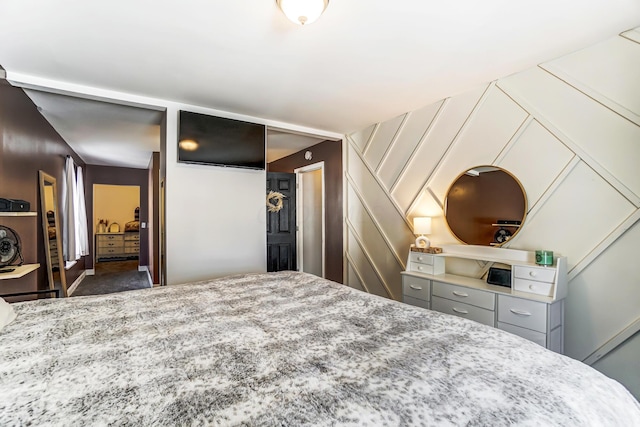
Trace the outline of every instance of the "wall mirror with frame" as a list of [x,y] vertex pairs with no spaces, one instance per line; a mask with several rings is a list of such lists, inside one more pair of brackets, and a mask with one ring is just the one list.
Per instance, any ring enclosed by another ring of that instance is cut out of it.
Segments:
[[67,297],[67,288],[62,249],[62,241],[59,217],[56,180],[53,176],[49,175],[41,170],[39,174],[41,206],[41,211],[43,230],[44,247],[46,256],[47,268],[47,274],[49,285],[49,289],[59,289],[64,296]]
[[527,209],[527,199],[524,189],[518,179],[509,172],[501,168],[493,166],[478,166],[462,172],[453,182],[447,192],[445,202],[445,220],[452,234],[463,243],[473,245],[482,245],[501,246],[506,243],[518,233],[525,221]]

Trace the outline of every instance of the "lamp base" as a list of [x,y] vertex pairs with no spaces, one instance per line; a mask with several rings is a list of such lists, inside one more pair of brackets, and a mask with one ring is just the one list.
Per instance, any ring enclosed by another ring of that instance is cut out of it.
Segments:
[[418,248],[426,248],[430,247],[430,241],[426,236],[422,235],[417,238],[415,242],[415,246]]

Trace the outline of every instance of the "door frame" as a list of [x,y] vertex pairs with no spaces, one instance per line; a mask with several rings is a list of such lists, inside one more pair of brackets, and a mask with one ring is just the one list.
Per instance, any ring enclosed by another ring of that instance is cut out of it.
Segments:
[[303,189],[301,183],[301,174],[318,170],[321,172],[322,192],[322,211],[321,215],[322,239],[321,255],[322,273],[322,277],[326,276],[325,267],[326,262],[325,257],[325,243],[326,219],[325,215],[326,203],[325,199],[326,187],[325,181],[324,160],[310,165],[294,169],[296,176],[296,220],[297,236],[296,240],[297,262],[297,267],[298,271],[303,271],[303,246],[304,228],[301,218],[304,213],[303,204]]
[[[92,213],[94,218],[90,219],[93,221],[93,237],[90,243],[93,249],[92,253],[93,261],[93,268],[87,275],[95,275],[98,260],[97,253],[97,234],[95,217],[96,215],[96,208],[95,206],[97,202],[95,194],[96,186],[109,187],[134,187],[138,189],[138,207],[141,207],[142,197],[142,186],[135,184],[115,184],[100,182],[94,182],[92,188]],[[137,260],[138,262],[137,271],[149,271],[147,270],[141,270],[141,267],[149,268],[146,266],[141,266],[141,253],[139,251]],[[121,228],[121,232],[124,232],[125,228],[125,224],[122,224]],[[146,251],[150,251],[148,247]],[[141,228],[139,228],[139,234],[140,232]]]

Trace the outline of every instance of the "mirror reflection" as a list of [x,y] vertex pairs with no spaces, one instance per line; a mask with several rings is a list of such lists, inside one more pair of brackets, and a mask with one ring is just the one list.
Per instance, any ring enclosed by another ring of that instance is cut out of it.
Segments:
[[501,246],[506,243],[517,234],[524,222],[526,216],[527,204],[526,196],[522,185],[512,174],[505,170],[494,166],[478,166],[465,171],[454,180],[447,193],[445,201],[445,217],[447,225],[456,238],[465,244]]
[[49,285],[49,289],[60,289],[63,296],[67,297],[67,290],[62,253],[62,247],[57,205],[57,196],[56,179],[42,171],[39,172],[40,184],[41,208],[41,213],[43,225],[43,233],[44,243],[47,265],[47,274]]

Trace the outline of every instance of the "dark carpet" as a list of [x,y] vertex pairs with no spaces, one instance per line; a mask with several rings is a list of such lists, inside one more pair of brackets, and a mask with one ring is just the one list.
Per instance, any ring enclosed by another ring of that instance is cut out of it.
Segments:
[[148,278],[147,272],[141,272],[137,271],[138,263],[137,259],[132,261],[111,261],[96,263],[96,273],[92,276],[86,276],[76,289],[71,296],[82,296],[107,294],[151,287]]

